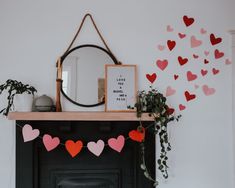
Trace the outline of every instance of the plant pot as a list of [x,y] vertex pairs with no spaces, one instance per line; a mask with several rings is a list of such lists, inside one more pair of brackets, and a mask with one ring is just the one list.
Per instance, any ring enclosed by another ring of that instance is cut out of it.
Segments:
[[32,111],[33,97],[33,95],[29,94],[19,94],[15,95],[14,99],[13,106],[12,110],[15,111],[24,112],[28,112]]

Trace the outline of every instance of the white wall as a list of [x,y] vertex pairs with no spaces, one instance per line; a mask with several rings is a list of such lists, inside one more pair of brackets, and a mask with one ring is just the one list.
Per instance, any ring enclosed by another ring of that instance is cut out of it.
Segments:
[[[197,93],[198,99],[189,103],[185,102],[183,95],[178,94],[168,98],[173,107],[182,102],[187,103],[187,109],[181,113],[183,117],[178,124],[174,123],[170,131],[173,150],[170,155],[169,168],[169,178],[166,182],[160,178],[160,188],[167,188],[219,188],[223,187],[228,188],[233,188],[233,147],[232,116],[232,87],[231,66],[226,66],[221,62],[217,62],[216,66],[220,69],[220,74],[216,77],[208,76],[206,81],[200,77],[195,83],[201,85],[205,83],[216,88],[216,92],[213,96],[205,97],[200,90],[193,90],[194,86],[185,81],[174,82],[169,75],[176,70],[181,71],[176,65],[171,64],[169,70],[162,72],[157,69],[155,63],[157,58],[168,58],[172,63],[179,53],[190,57],[192,51],[181,43],[182,48],[177,50],[170,55],[168,51],[161,52],[157,50],[157,45],[172,36],[166,32],[166,25],[171,24],[176,31],[188,32],[197,35],[201,26],[206,29],[208,33],[212,32],[219,36],[223,37],[223,43],[219,46],[225,53],[227,58],[231,58],[231,48],[230,38],[226,31],[235,28],[233,11],[234,1],[230,0],[212,0],[202,1],[184,0],[176,1],[168,0],[162,1],[150,0],[146,1],[128,0],[101,0],[97,1],[89,0],[72,0],[68,1],[58,0],[42,0],[38,1],[20,0],[0,0],[0,83],[9,78],[21,80],[33,85],[39,90],[38,95],[45,94],[55,97],[55,64],[57,57],[63,53],[76,31],[84,14],[88,12],[92,13],[101,31],[117,58],[125,64],[137,64],[139,69],[139,89],[148,88],[148,82],[145,77],[146,73],[156,72],[159,78],[154,85],[163,92],[170,83],[181,92],[187,88]],[[0,175],[1,187],[14,188],[14,122],[1,118],[0,145]],[[98,38],[87,26],[79,39],[80,43],[98,42]],[[184,14],[194,17],[196,21],[194,26],[187,31],[180,20]],[[187,68],[200,71],[196,64],[190,63]],[[74,111],[82,109],[69,105]],[[211,63],[206,67],[210,69],[215,65]]]

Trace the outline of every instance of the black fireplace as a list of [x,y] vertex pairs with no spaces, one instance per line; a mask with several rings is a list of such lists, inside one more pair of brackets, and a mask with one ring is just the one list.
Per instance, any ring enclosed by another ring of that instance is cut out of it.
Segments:
[[[144,188],[153,188],[153,183],[146,179],[140,166],[141,161],[139,143],[127,139],[121,154],[106,146],[100,157],[95,156],[85,148],[73,159],[62,144],[54,150],[47,152],[40,137],[33,141],[24,143],[22,135],[22,128],[18,125],[22,126],[29,123],[34,128],[38,128],[42,134],[39,135],[48,134],[59,137],[62,143],[69,139],[74,140],[82,140],[85,144],[90,141],[96,141],[102,138],[107,144],[107,140],[112,137],[116,137],[121,134],[127,137],[130,130],[136,129],[138,122],[106,121],[46,121],[16,121],[16,188]],[[147,166],[149,167],[151,175],[155,177],[155,139],[154,135],[146,131],[146,138],[145,143],[146,149],[145,153]],[[150,123],[144,122],[144,127]]]

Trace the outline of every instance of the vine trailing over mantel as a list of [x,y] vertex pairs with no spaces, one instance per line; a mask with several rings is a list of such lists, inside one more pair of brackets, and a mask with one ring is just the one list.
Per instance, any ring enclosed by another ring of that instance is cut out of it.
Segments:
[[[172,115],[174,114],[174,109],[169,107],[166,102],[167,102],[166,97],[155,89],[150,86],[150,90],[149,91],[145,91],[145,90],[139,92],[137,96],[137,101],[135,105],[135,107],[137,111],[137,117],[139,117],[141,122],[141,115],[145,112],[149,113],[149,116],[153,117],[154,121],[154,126],[151,126],[151,129],[148,129],[154,134],[159,136],[160,146],[161,147],[159,160],[157,160],[158,168],[161,171],[164,178],[168,178],[168,168],[169,168],[167,163],[168,159],[167,152],[171,150],[171,145],[169,139],[167,130],[169,121],[170,122],[176,120],[178,121],[181,116],[181,115],[176,116]],[[150,174],[145,162],[145,145],[144,140],[140,143],[142,163],[140,168],[144,170],[144,175],[150,180],[154,182],[154,186],[158,185],[158,183]]]

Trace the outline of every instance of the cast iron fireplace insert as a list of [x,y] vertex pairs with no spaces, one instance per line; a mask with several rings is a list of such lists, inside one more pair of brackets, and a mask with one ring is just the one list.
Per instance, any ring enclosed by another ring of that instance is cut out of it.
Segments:
[[[130,140],[126,140],[123,150],[119,153],[108,147],[105,148],[99,158],[91,153],[85,147],[74,159],[69,155],[64,146],[60,145],[53,151],[47,152],[40,137],[33,141],[24,143],[22,135],[22,128],[16,126],[16,188],[152,188],[154,184],[144,177],[143,172],[140,168],[140,152],[139,143]],[[75,140],[82,140],[85,146],[88,141],[95,141],[102,139],[107,143],[108,138],[120,136],[121,134],[127,137],[129,131],[137,128],[139,122],[127,121],[71,121],[16,121],[17,125],[22,125],[29,124],[34,128],[39,128],[41,135],[48,134],[54,136],[58,136],[63,144],[67,139]],[[155,177],[155,138],[153,134],[146,130],[146,137],[145,144],[146,148],[145,155],[147,165],[149,168],[152,176]],[[147,126],[151,122],[144,122],[143,126]]]

